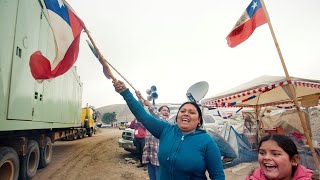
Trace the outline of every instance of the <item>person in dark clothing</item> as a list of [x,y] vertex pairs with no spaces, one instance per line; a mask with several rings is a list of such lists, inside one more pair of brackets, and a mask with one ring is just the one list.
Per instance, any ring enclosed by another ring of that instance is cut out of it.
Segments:
[[136,147],[136,149],[140,163],[137,167],[144,167],[143,163],[142,162],[142,157],[143,151],[145,144],[146,130],[144,126],[143,126],[141,122],[137,121],[137,119],[134,119],[131,123],[129,127],[129,128],[134,129],[134,144]]

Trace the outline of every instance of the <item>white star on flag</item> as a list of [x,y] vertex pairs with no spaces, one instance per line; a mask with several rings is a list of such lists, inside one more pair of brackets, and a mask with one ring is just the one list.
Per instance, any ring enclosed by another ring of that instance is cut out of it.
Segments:
[[254,2],[252,6],[250,6],[254,9],[253,10],[257,7],[257,2]]
[[64,6],[64,2],[63,4],[62,0],[58,0],[59,7],[62,8],[60,7]]

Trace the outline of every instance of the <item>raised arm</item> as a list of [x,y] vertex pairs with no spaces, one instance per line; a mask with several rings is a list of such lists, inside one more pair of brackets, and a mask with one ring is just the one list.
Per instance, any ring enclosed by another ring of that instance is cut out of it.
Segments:
[[137,91],[135,92],[137,97],[138,97],[139,101],[140,102],[146,106],[147,106],[149,111],[151,115],[159,119],[166,120],[166,119],[167,118],[162,115],[161,114],[158,110],[156,106],[152,105],[150,101],[146,100],[143,99],[140,91]]
[[161,121],[147,113],[143,107],[133,96],[133,95],[125,85],[124,83],[118,80],[113,84],[115,88],[116,92],[120,93],[123,97],[134,116],[145,126],[147,130],[157,138],[159,138],[164,128],[169,125],[168,123]]

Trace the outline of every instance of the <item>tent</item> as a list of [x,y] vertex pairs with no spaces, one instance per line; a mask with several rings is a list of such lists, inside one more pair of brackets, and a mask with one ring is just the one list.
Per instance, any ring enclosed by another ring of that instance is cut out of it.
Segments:
[[225,125],[222,130],[218,133],[210,129],[207,129],[207,133],[214,139],[218,146],[221,154],[222,157],[223,155],[223,167],[226,168],[232,167],[239,164],[239,163],[246,162],[252,162],[257,160],[258,158],[258,154],[256,149],[252,149],[249,144],[246,138],[238,133],[232,126],[229,126]]
[[[308,108],[309,107],[316,106],[319,104],[320,88],[320,80],[315,80],[292,77],[290,81],[287,80],[286,77],[280,76],[268,76],[264,75],[227,91],[223,92],[211,97],[203,99],[201,102],[202,105],[209,108],[228,107],[251,107],[256,109],[257,113],[256,119],[259,120],[258,113],[262,107],[282,105],[280,106],[294,106],[293,99],[294,97],[291,93],[289,85],[292,85],[295,91],[297,100],[300,106]],[[306,138],[310,144],[310,148],[315,162],[319,163],[318,159],[313,146],[310,139]]]
[[[316,170],[316,166],[312,158],[312,153],[310,149],[305,144],[305,140],[301,134],[303,134],[303,129],[300,122],[298,114],[296,109],[284,110],[280,109],[271,111],[270,113],[265,113],[265,117],[264,115],[261,119],[263,123],[263,128],[270,129],[273,127],[280,127],[283,131],[283,133],[289,136],[295,143],[298,149],[299,154],[300,158],[302,164],[309,169]],[[319,137],[320,121],[319,122],[320,116],[320,110],[318,106],[317,108],[313,108],[303,111],[304,115],[309,113],[312,116],[306,115],[306,119],[312,124],[312,134],[315,138],[315,142]],[[318,158],[320,159],[320,148],[314,148]]]
[[203,99],[200,103],[209,107],[255,107],[272,106],[281,104],[285,104],[289,106],[293,105],[292,101],[290,97],[291,95],[288,88],[288,84],[292,84],[294,86],[298,100],[302,103],[307,103],[313,100],[318,100],[316,104],[317,105],[319,100],[320,90],[320,80],[315,80],[305,79],[292,77],[290,82],[287,81],[285,77],[279,76],[269,76],[265,75],[260,77],[236,87],[227,91],[223,92],[211,97]]

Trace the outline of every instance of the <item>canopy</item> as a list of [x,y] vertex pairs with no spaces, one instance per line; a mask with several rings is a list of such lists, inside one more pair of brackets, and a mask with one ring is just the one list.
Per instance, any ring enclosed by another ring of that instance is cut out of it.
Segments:
[[[265,106],[274,106],[282,104],[287,104],[290,106],[294,105],[292,99],[294,99],[293,95],[290,92],[290,83],[295,90],[297,101],[298,99],[299,106],[306,107],[316,106],[319,104],[320,86],[320,80],[314,80],[291,77],[291,81],[287,81],[285,77],[279,76],[267,76],[265,75],[243,84],[234,88],[211,97],[205,99],[201,101],[201,104],[209,108],[216,107],[250,107],[257,108]],[[300,116],[301,112],[299,115],[301,123],[306,132],[305,133],[306,138],[312,153],[317,169],[320,170],[320,167],[315,150],[312,144],[311,139],[308,134],[309,133],[302,115]]]
[[314,105],[318,105],[319,98],[320,92],[320,81],[293,77],[291,77],[291,81],[287,81],[284,76],[270,76],[264,75],[234,88],[205,99],[200,103],[208,107],[252,107],[273,106],[281,104],[288,104],[284,106],[290,106],[294,104],[290,97],[292,96],[289,90],[289,84],[292,84],[294,87],[298,101],[302,103],[302,106],[306,105],[310,105],[310,101]]

